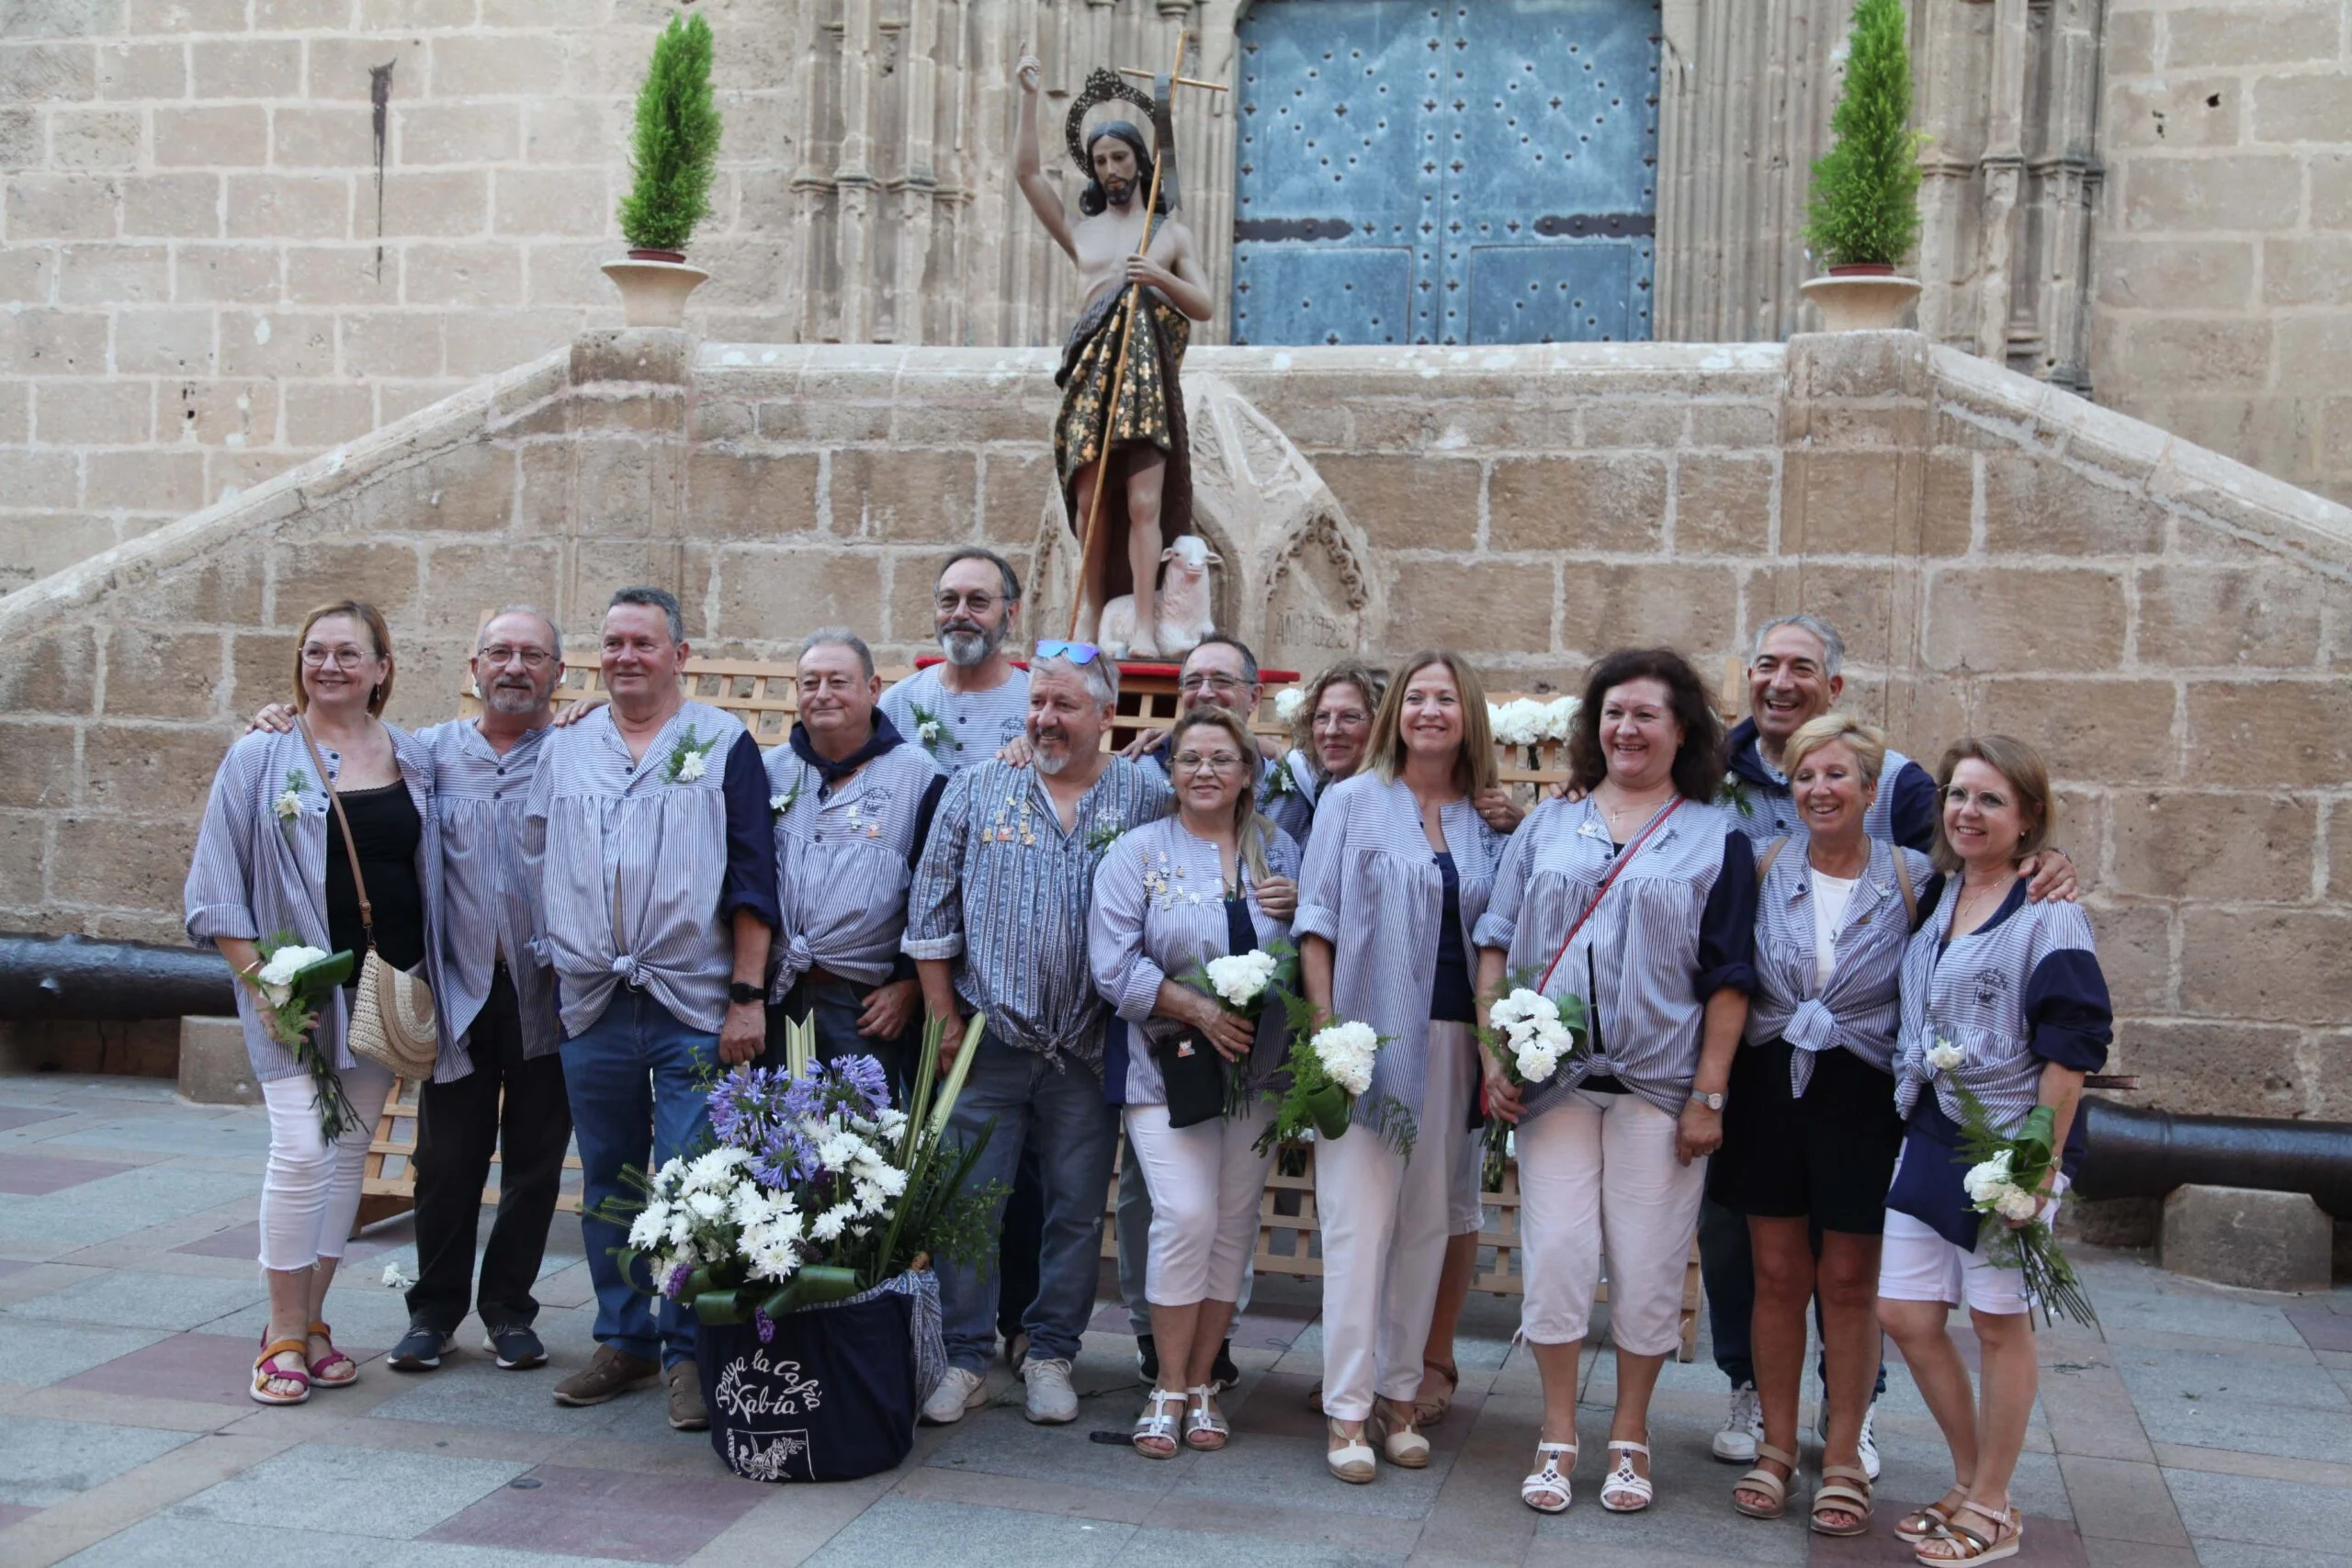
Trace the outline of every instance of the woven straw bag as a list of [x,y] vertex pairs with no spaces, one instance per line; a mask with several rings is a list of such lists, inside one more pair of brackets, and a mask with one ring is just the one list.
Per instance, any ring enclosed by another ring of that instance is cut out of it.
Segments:
[[337,793],[328,785],[325,764],[303,721],[296,720],[339,826],[354,879],[367,945],[356,992],[350,1011],[345,1043],[355,1056],[379,1066],[399,1077],[413,1079],[429,1077],[436,1063],[439,1048],[435,1000],[424,976],[398,969],[383,957],[373,937],[372,909],[349,824]]

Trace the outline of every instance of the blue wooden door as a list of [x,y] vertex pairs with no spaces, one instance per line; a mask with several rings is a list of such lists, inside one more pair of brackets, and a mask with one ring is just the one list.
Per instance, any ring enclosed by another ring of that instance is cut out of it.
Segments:
[[1247,344],[1471,344],[1643,339],[1650,336],[1657,107],[1659,0],[1258,0],[1241,28],[1233,341]]

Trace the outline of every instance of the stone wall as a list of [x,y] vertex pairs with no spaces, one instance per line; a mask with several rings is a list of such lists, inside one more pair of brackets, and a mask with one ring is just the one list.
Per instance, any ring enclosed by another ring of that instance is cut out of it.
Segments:
[[[1907,333],[1798,337],[1785,347],[1632,345],[1464,351],[1202,349],[1189,364],[1210,531],[1228,558],[1220,614],[1280,660],[1457,643],[1510,688],[1568,682],[1592,653],[1632,640],[1675,642],[1713,673],[1769,615],[1802,606],[1836,618],[1855,652],[1849,700],[1920,756],[1968,729],[2012,729],[2051,752],[2123,1024],[2118,1065],[2146,1076],[2144,1103],[2352,1120],[2352,513],[2073,396]],[[953,542],[997,543],[1037,579],[1027,632],[1056,632],[1069,552],[1045,443],[1053,395],[1045,351],[795,347],[603,333],[0,603],[0,925],[170,940],[198,803],[238,716],[288,689],[291,630],[307,604],[354,589],[385,604],[401,655],[394,717],[415,724],[452,711],[465,644],[485,605],[530,596],[581,627],[619,582],[652,578],[682,591],[706,650],[775,655],[820,621],[862,626],[894,660],[923,645],[932,562]]]
[[2352,0],[2280,0],[2257,6],[2173,0],[2109,0],[2104,134],[2109,184],[2094,242],[2099,264],[2091,355],[2099,397],[2145,420],[2338,499],[2352,501]]

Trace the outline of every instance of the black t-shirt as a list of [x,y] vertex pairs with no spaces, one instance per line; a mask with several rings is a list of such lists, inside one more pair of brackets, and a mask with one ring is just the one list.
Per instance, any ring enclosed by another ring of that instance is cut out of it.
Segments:
[[[373,789],[342,792],[338,797],[349,825],[373,911],[375,942],[387,962],[402,970],[413,970],[424,958],[424,897],[416,868],[423,823],[405,783],[397,782]],[[328,827],[325,888],[330,942],[334,951],[350,951],[356,961],[364,955],[366,939],[352,870],[340,829],[331,818]]]
[[1443,890],[1430,1016],[1433,1021],[1476,1023],[1475,995],[1462,930],[1460,883],[1457,868],[1450,852],[1439,852],[1433,856],[1442,874]]

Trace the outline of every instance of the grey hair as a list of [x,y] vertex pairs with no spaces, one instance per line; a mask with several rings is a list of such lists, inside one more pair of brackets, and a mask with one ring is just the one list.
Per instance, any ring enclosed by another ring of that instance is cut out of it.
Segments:
[[667,590],[656,586],[639,585],[623,588],[616,592],[608,603],[608,609],[628,605],[657,607],[664,613],[673,643],[684,644],[687,639],[682,608],[678,598]]
[[[485,631],[490,624],[499,618],[512,615],[526,615],[539,619],[548,629],[551,643],[551,652],[557,663],[561,664],[563,654],[562,632],[552,617],[536,606],[526,604],[510,604],[499,607],[481,624]],[[476,649],[480,649],[479,636]]]
[[1260,667],[1256,657],[1250,649],[1238,637],[1219,632],[1211,632],[1204,637],[1186,655],[1184,662],[1188,665],[1192,655],[1207,647],[1221,646],[1234,649],[1243,661],[1245,684],[1255,685],[1260,682]]
[[1100,706],[1115,707],[1119,688],[1119,676],[1116,665],[1107,654],[1102,654],[1083,664],[1076,663],[1059,655],[1041,657],[1033,660],[1029,670],[1033,677],[1039,671],[1049,668],[1067,671],[1078,676]]
[[996,568],[1001,577],[1003,596],[1009,603],[1018,603],[1022,598],[1022,586],[1015,570],[1005,558],[994,551],[977,546],[968,546],[957,549],[945,558],[934,579],[934,587],[948,569],[965,560],[982,560]]
[[1784,626],[1795,626],[1815,637],[1824,648],[1824,675],[1833,679],[1839,675],[1845,656],[1845,646],[1841,637],[1833,626],[1816,615],[1800,612],[1773,617],[1763,624],[1758,631],[1750,661],[1761,653],[1764,641],[1771,632]]
[[801,642],[797,658],[804,658],[818,647],[837,646],[848,648],[858,656],[865,675],[869,681],[876,676],[876,669],[869,645],[847,626],[824,626],[812,631]]

